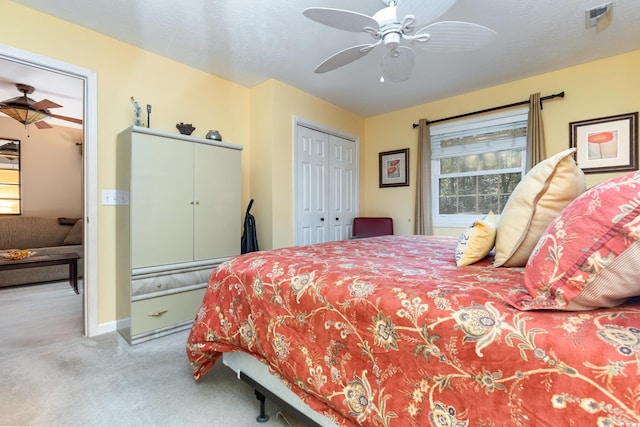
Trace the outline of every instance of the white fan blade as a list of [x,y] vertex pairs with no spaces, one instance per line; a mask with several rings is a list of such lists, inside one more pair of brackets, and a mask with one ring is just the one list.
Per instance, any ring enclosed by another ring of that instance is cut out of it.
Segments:
[[381,62],[382,74],[385,81],[398,82],[406,81],[410,78],[414,65],[415,54],[412,49],[402,46],[394,50],[390,51],[383,57]]
[[476,50],[486,45],[495,39],[497,35],[495,31],[481,25],[471,23],[455,21],[442,21],[427,26],[418,31],[413,37],[413,43],[422,49],[435,52],[462,52]]
[[338,9],[317,7],[312,7],[304,10],[303,14],[308,18],[319,23],[332,27],[348,31],[357,32],[362,32],[366,28],[370,27],[376,31],[380,28],[377,21],[371,17],[363,14],[351,11]]
[[396,12],[399,20],[402,21],[406,15],[414,15],[416,20],[415,25],[418,28],[429,23],[434,21],[442,15],[455,4],[456,0],[398,0],[398,3],[396,7]]
[[343,50],[333,55],[320,64],[315,70],[315,73],[324,73],[348,64],[363,57],[371,51],[377,44],[364,44],[351,47]]

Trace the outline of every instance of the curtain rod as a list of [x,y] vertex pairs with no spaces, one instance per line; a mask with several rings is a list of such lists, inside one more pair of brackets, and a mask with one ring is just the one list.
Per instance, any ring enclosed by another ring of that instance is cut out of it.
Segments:
[[[476,111],[449,117],[439,119],[431,121],[426,120],[426,124],[431,124],[451,120],[479,114],[485,113],[502,109],[510,108],[518,106],[523,105],[529,104],[529,100],[526,100],[518,102]],[[548,100],[555,98],[564,98],[565,94],[563,90],[562,92],[555,94],[550,95],[540,98],[540,102]],[[413,128],[419,127],[419,124],[414,123]]]

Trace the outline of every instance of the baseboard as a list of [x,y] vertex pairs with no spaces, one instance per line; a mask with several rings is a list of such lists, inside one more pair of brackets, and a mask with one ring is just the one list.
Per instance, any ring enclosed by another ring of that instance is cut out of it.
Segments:
[[102,323],[98,325],[98,334],[96,335],[100,335],[117,331],[117,321],[112,321],[110,322]]

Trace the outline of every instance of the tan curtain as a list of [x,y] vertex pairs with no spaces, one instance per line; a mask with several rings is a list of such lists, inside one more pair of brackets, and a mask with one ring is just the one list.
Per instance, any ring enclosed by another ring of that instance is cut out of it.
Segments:
[[545,141],[542,117],[542,107],[540,97],[540,93],[530,95],[529,102],[530,106],[528,115],[527,140],[527,160],[526,169],[527,173],[533,166],[546,159]]
[[417,156],[416,196],[415,201],[414,230],[414,234],[419,235],[433,235],[431,208],[431,149],[430,130],[428,125],[426,119],[420,119],[419,124],[419,130]]

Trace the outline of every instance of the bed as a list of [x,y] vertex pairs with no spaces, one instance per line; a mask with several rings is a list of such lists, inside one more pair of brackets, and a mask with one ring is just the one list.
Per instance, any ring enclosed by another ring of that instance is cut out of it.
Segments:
[[[248,253],[225,262],[213,272],[187,342],[186,352],[197,381],[221,358],[258,390],[285,389],[272,393],[294,403],[310,425],[369,426],[572,426],[640,426],[640,298],[640,261],[640,174],[629,174],[585,192],[565,206],[543,230],[524,267],[495,266],[500,253],[499,247],[466,266],[456,263],[461,238],[426,236],[384,236]],[[610,281],[622,288],[620,295],[612,295]],[[594,297],[593,282],[607,291]],[[625,193],[624,204],[615,198]]]

